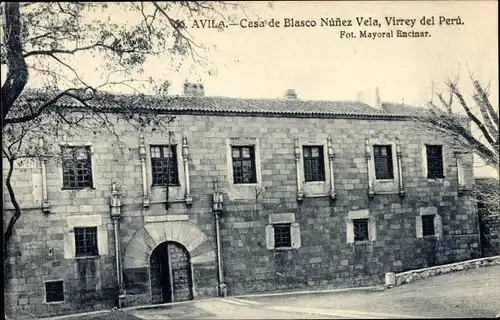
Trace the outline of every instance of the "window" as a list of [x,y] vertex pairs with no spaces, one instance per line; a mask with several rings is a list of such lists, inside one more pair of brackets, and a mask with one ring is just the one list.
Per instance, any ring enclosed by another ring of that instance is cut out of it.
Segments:
[[92,177],[91,154],[90,147],[63,147],[62,150],[63,158],[62,162],[63,170],[63,189],[82,189],[88,187],[92,187]]
[[94,256],[98,256],[97,235],[97,227],[86,227],[82,228],[74,228],[75,238],[75,243],[76,255],[77,257]]
[[423,215],[422,217],[421,215],[422,221],[422,235],[425,236],[430,236],[435,235],[435,230],[434,221],[435,215]]
[[232,146],[232,155],[233,177],[234,184],[253,183],[257,183],[256,176],[256,170],[255,157],[254,146]]
[[274,226],[273,224],[274,230],[274,240],[275,248],[283,248],[290,247],[292,246],[291,241],[291,224],[275,224]]
[[443,165],[442,146],[438,145],[426,145],[427,161],[428,178],[444,178],[443,169]]
[[394,179],[393,171],[392,152],[390,145],[373,145],[374,156],[375,172],[376,179]]
[[178,165],[177,160],[176,149],[174,145],[158,145],[154,146],[151,146],[152,180],[152,186],[164,186],[168,185],[179,186]]
[[368,223],[368,219],[354,219],[353,221],[354,237],[354,241],[365,241],[369,240]]
[[46,301],[47,303],[54,302],[59,302],[64,301],[63,281],[47,281],[46,283],[45,281]]
[[304,168],[304,177],[306,182],[313,181],[325,181],[325,174],[323,152],[323,146],[303,146]]

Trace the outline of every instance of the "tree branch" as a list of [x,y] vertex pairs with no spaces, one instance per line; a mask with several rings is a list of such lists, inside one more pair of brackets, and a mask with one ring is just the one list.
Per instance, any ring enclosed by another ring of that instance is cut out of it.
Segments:
[[77,89],[68,89],[66,90],[61,92],[57,95],[43,104],[34,112],[28,115],[20,117],[14,118],[10,118],[4,119],[4,126],[8,124],[13,124],[27,122],[32,120],[38,117],[39,116],[47,109],[51,106],[55,104],[58,100],[64,96],[69,96],[69,92]]
[[479,96],[485,105],[489,114],[489,115],[493,121],[497,126],[498,128],[499,124],[499,116],[498,112],[499,111],[495,112],[490,102],[487,94],[482,88],[477,80],[474,81],[474,86]]
[[464,109],[470,119],[477,125],[484,135],[486,139],[492,146],[495,144],[494,141],[481,121],[474,115],[473,115],[463,97],[454,84],[449,83],[450,88],[452,91],[457,97],[460,103]]

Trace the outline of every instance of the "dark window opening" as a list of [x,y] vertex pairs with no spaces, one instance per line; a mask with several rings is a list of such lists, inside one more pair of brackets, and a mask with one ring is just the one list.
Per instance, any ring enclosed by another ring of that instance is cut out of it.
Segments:
[[151,154],[152,176],[152,186],[166,186],[167,184],[170,186],[178,186],[179,184],[178,167],[176,150],[175,145],[158,145],[154,146],[151,146]]
[[353,221],[354,237],[354,241],[364,241],[369,240],[368,227],[368,219],[354,219]]
[[423,236],[430,236],[435,235],[435,231],[434,222],[435,215],[423,215],[422,218],[422,231]]
[[63,281],[47,281],[49,282],[45,282],[46,300],[47,303],[64,301]]
[[373,147],[374,153],[374,157],[375,171],[376,179],[394,179],[393,170],[392,150],[390,145],[376,145]]
[[97,236],[97,227],[86,227],[82,228],[74,228],[75,238],[75,243],[76,255],[77,257],[96,256],[98,255]]
[[253,183],[257,183],[256,174],[255,153],[254,146],[232,146],[232,155],[233,177],[234,184]]
[[323,151],[323,146],[303,146],[304,170],[304,176],[306,182],[313,181],[325,181],[325,173]]
[[275,225],[274,226],[274,232],[275,248],[284,248],[291,247],[291,224],[277,224]]
[[92,187],[92,177],[91,154],[90,147],[62,147],[62,153],[63,157],[62,161],[63,173],[63,189],[82,189],[88,187]]
[[428,174],[428,178],[443,178],[444,176],[442,146],[438,145],[426,145],[427,161]]

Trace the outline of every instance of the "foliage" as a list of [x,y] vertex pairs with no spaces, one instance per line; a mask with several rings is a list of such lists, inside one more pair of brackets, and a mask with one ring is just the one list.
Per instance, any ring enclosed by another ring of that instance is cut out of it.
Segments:
[[[95,133],[105,131],[119,140],[119,136],[115,131],[114,122],[110,120],[108,111],[112,108],[119,120],[131,122],[134,128],[167,127],[172,119],[157,117],[152,113],[136,107],[144,97],[144,89],[153,88],[153,93],[162,96],[168,92],[169,80],[145,77],[143,67],[151,57],[161,57],[166,71],[177,71],[186,58],[191,58],[195,63],[207,66],[204,54],[209,48],[195,42],[189,31],[181,21],[186,18],[224,18],[224,11],[241,5],[207,1],[193,2],[152,2],[25,2],[1,2],[2,32],[0,64],[5,75],[1,89],[1,105],[3,142],[2,155],[10,163],[5,183],[15,211],[4,232],[4,260],[7,254],[7,243],[22,212],[11,183],[11,179],[16,159],[35,157],[55,157],[50,152],[53,148],[47,146],[43,149],[39,147],[39,137],[58,137],[81,129]],[[128,98],[118,101],[106,91],[128,89],[132,91]],[[68,106],[77,106],[78,112],[72,112]]]

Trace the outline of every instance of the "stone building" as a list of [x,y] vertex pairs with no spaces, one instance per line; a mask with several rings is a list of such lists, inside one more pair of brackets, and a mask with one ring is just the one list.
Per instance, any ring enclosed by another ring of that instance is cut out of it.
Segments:
[[[283,99],[241,99],[204,96],[203,87],[186,85],[186,94],[166,101],[153,97],[137,105],[162,115],[175,115],[169,133],[127,130],[127,122],[116,121],[115,128],[123,144],[119,147],[112,144],[110,137],[77,134],[53,144],[65,155],[60,162],[44,158],[16,167],[12,181],[24,213],[16,225],[6,264],[5,302],[8,315],[52,315],[124,305],[148,304],[208,297],[329,286],[338,287],[365,286],[383,283],[384,274],[477,257],[479,240],[476,209],[467,192],[473,187],[472,155],[453,148],[449,137],[418,129],[404,112],[404,106],[378,103],[372,106],[356,101],[303,101],[290,89]],[[5,191],[5,218],[9,217],[12,206]]]

